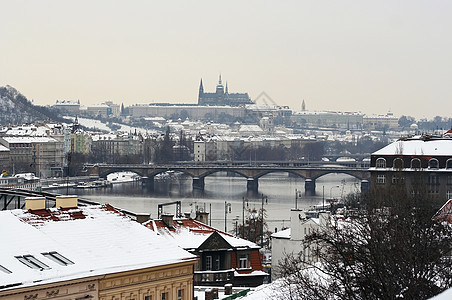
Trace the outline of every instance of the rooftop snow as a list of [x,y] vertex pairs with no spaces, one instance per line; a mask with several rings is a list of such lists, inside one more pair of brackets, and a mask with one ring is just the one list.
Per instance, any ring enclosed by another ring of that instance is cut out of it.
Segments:
[[[174,263],[189,259],[194,259],[195,257],[136,222],[120,214],[107,205],[83,207],[68,210],[52,209],[36,214],[21,210],[0,211],[0,228],[2,228],[2,242],[0,246],[0,265],[13,272],[9,274],[0,271],[0,285],[7,285],[19,283],[23,286],[29,286],[40,280],[40,284],[76,278],[99,275]],[[51,268],[47,270],[38,270],[30,268],[20,262],[14,257],[28,254],[33,256]],[[43,256],[41,253],[55,251],[75,263],[67,266],[62,266]]]
[[371,154],[377,156],[380,155],[399,155],[438,156],[452,156],[452,139],[447,138],[445,139],[435,139],[427,140],[415,139],[403,140],[397,141]]
[[175,219],[173,222],[173,229],[169,229],[161,220],[154,220],[147,223],[144,225],[155,231],[157,227],[157,232],[165,237],[169,240],[173,240],[181,247],[185,249],[196,249],[215,231],[219,233],[231,246],[236,248],[241,247],[256,248],[260,247],[252,242],[239,238],[234,237],[231,235],[197,221],[189,219]]

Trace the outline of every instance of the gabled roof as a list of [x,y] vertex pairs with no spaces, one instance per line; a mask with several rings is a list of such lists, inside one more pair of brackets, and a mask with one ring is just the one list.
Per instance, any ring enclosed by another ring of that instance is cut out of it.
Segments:
[[170,240],[172,240],[178,244],[181,248],[189,250],[190,249],[198,249],[214,232],[221,236],[232,248],[259,248],[259,246],[254,243],[241,238],[237,238],[229,234],[209,226],[201,222],[191,219],[175,219],[171,225],[172,228],[168,227],[162,220],[152,220],[144,224],[147,227]]
[[[64,209],[58,208],[30,212],[22,210],[0,211],[0,226],[2,230],[0,248],[0,265],[12,273],[0,270],[0,291],[7,289],[9,284],[22,287],[27,286],[107,274],[175,263],[195,259],[195,256],[185,251],[169,241],[120,213],[108,205]],[[29,255],[49,267],[44,269],[32,268],[21,261],[16,257]],[[66,265],[59,264],[44,255],[49,252],[55,252],[74,263]]]
[[449,199],[437,212],[434,216],[433,219],[441,221],[445,221],[451,224],[452,224],[452,199]]

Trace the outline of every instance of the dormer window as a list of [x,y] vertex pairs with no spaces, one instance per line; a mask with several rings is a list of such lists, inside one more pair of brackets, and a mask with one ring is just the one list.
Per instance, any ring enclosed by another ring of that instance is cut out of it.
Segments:
[[452,169],[452,159],[448,159],[446,162],[446,168],[451,169]]
[[415,158],[411,160],[411,168],[416,169],[420,169],[421,167],[421,163],[420,159],[416,158]]
[[398,169],[402,169],[404,166],[403,160],[400,158],[396,158],[393,163],[393,168]]
[[439,163],[437,159],[433,158],[429,160],[429,168],[435,169],[439,168]]
[[378,158],[376,161],[376,168],[386,168],[386,160],[383,158]]

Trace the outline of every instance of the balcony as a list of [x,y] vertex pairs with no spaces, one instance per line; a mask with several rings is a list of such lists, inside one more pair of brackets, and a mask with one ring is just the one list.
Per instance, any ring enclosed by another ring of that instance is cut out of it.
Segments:
[[195,271],[194,274],[194,284],[197,285],[217,285],[221,286],[227,283],[228,283],[232,282],[234,271],[233,269],[226,269],[228,270],[208,271]]

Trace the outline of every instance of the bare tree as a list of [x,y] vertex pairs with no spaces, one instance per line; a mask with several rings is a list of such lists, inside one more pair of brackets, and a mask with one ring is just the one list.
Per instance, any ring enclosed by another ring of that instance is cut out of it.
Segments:
[[318,256],[319,262],[315,263],[305,258],[302,253],[287,255],[279,266],[280,271],[292,299],[427,299],[452,286],[452,262],[450,258],[452,230],[450,225],[432,218],[438,207],[422,190],[409,191],[401,184],[385,190],[373,190],[361,201],[362,206],[358,217],[344,219],[332,218],[330,224],[305,238],[304,245],[317,245],[314,255]]

